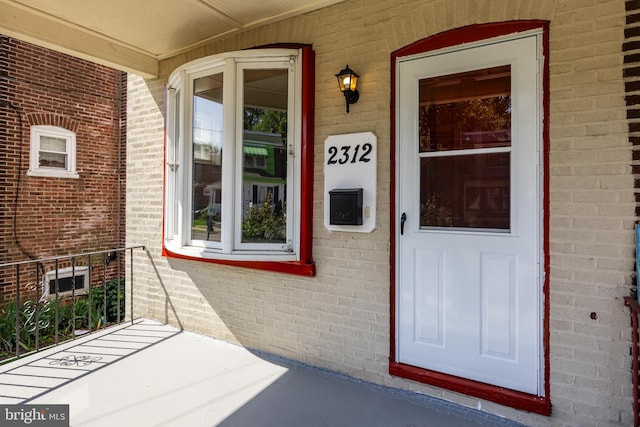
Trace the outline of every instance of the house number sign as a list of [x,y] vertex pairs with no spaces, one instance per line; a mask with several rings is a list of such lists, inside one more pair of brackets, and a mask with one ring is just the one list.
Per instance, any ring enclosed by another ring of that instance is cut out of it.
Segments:
[[[334,231],[339,231],[369,233],[375,229],[376,222],[377,146],[377,137],[371,132],[358,133],[329,136],[325,141],[324,154],[324,222],[327,229]],[[330,208],[330,192],[336,190],[349,190],[362,189],[362,205],[361,209],[362,225],[342,225],[330,224],[331,213]]]
[[360,162],[367,163],[371,161],[371,153],[373,149],[373,144],[367,142],[362,145],[358,144],[354,147],[350,145],[343,145],[339,147],[333,145],[328,147],[328,157],[327,164],[331,165],[338,164],[356,163]]

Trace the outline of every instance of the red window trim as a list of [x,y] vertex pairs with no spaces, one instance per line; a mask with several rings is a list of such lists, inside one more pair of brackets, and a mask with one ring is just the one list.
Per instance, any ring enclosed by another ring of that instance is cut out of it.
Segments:
[[[549,157],[549,74],[548,66],[549,44],[549,22],[540,20],[525,20],[472,25],[444,32],[426,38],[392,52],[391,57],[391,185],[392,190],[390,204],[391,208],[390,293],[391,302],[390,319],[390,353],[389,374],[405,378],[505,405],[511,407],[548,416],[551,414],[549,341],[549,179],[548,161]],[[396,166],[395,150],[396,144],[395,102],[396,60],[401,57],[433,51],[440,49],[536,29],[543,29],[543,54],[544,60],[542,84],[543,130],[543,213],[543,257],[545,278],[543,285],[543,324],[544,376],[544,396],[537,396],[450,375],[411,366],[397,362],[395,351],[396,335],[395,331],[396,325],[396,267],[395,263],[396,243],[396,208],[395,204]]]
[[[274,44],[256,48],[285,48],[300,49],[302,53],[301,134],[301,158],[300,199],[301,204],[299,237],[300,241],[300,261],[271,261],[231,260],[197,257],[180,254],[172,251],[165,246],[164,209],[166,201],[163,194],[162,256],[239,267],[270,271],[305,276],[315,276],[316,272],[312,255],[313,225],[313,189],[314,167],[314,119],[315,97],[315,53],[310,45],[294,44]],[[165,148],[164,159],[166,165],[166,117],[165,120]],[[166,175],[163,180],[166,188]]]

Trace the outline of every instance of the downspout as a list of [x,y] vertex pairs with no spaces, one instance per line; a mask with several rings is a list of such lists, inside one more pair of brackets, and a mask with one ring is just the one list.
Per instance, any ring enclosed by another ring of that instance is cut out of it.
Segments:
[[118,207],[117,234],[118,246],[123,248],[126,244],[126,238],[123,234],[124,226],[123,221],[125,214],[125,203],[122,198],[124,193],[122,187],[127,183],[123,178],[123,174],[125,170],[122,163],[126,156],[123,156],[123,150],[126,150],[127,116],[126,118],[127,98],[126,86],[127,80],[127,73],[121,71],[120,75],[118,101],[118,160],[118,192],[117,196],[118,200],[117,209]]

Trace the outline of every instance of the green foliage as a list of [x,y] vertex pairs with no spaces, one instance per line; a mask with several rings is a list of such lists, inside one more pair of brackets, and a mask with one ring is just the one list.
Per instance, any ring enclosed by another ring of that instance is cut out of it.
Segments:
[[[420,138],[420,151],[440,151],[454,149],[447,140],[447,138],[454,139],[466,132],[493,131],[511,129],[511,96],[497,96],[485,98],[468,99],[455,102],[422,106],[419,111],[419,117],[421,133]],[[443,140],[443,133],[449,133]]]
[[[11,353],[15,352],[16,340],[16,312],[19,311],[18,319],[20,325],[24,325],[26,318],[25,312],[17,309],[15,301],[11,301],[0,310],[0,351]],[[29,333],[23,328],[20,332],[20,337],[17,344],[24,350],[28,350],[32,340]]]
[[286,141],[287,129],[287,112],[260,108],[245,108],[244,115],[244,129],[254,131],[280,134]]
[[244,241],[265,242],[285,242],[286,236],[286,219],[282,212],[282,204],[278,202],[272,211],[272,194],[269,192],[264,202],[261,206],[257,205],[250,207],[245,216],[242,227]]
[[112,280],[106,284],[106,288],[100,287],[93,288],[91,293],[92,313],[96,313],[96,317],[104,315],[105,307],[105,293],[106,295],[106,322],[118,322],[118,303],[120,306],[120,318],[124,317],[125,309],[125,283],[123,278],[118,280]]
[[453,211],[449,206],[442,206],[439,202],[438,194],[434,193],[425,203],[420,205],[420,226],[429,226],[452,227],[457,220],[457,217]]
[[[56,305],[57,309],[58,340],[62,341],[72,338],[74,330],[94,330],[106,324],[121,321],[125,315],[125,279],[117,279],[109,282],[104,286],[96,286],[91,289],[91,295],[79,295],[73,301],[68,297],[64,297],[57,300],[43,300],[37,303],[38,313],[38,336],[40,348],[55,343],[56,313]],[[36,302],[31,300],[23,302],[18,308],[15,300],[10,300],[0,310],[0,359],[10,357],[16,353],[16,345],[20,346],[22,353],[34,350],[36,346],[35,315]],[[19,331],[19,337],[16,341],[16,312],[18,313]],[[105,292],[106,294],[106,319],[104,319],[105,305]],[[120,317],[118,320],[118,303],[120,307]],[[91,319],[88,318],[91,309]]]

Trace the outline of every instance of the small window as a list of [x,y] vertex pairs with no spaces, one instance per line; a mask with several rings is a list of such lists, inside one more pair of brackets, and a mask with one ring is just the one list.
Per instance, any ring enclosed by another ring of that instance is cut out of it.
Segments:
[[27,175],[34,176],[45,176],[67,178],[79,178],[76,169],[76,137],[75,133],[63,128],[52,126],[31,126],[31,138],[30,167]]
[[89,285],[88,276],[88,267],[84,266],[58,269],[56,275],[56,270],[52,270],[44,274],[44,283],[43,298],[55,298],[57,293],[57,297],[85,294],[88,292]]

